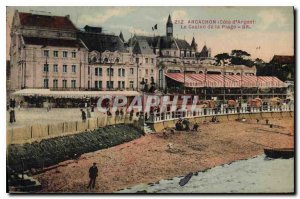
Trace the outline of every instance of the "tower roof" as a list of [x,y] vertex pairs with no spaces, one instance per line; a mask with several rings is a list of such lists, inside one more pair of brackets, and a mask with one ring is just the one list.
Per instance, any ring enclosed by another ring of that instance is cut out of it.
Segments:
[[167,23],[172,23],[172,22],[170,14],[169,14]]
[[194,36],[191,43],[191,47],[196,51],[198,46],[196,42]]
[[120,39],[124,42],[125,41],[123,36],[122,31],[121,31],[119,35]]

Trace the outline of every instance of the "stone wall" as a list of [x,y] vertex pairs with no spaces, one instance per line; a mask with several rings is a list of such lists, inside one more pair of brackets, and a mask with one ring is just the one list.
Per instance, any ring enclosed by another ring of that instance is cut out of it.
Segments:
[[7,140],[7,144],[20,144],[22,143],[38,141],[42,139],[68,135],[71,134],[76,134],[88,130],[93,130],[102,127],[111,125],[122,124],[132,124],[138,128],[139,124],[128,118],[122,118],[124,119],[118,118],[118,119],[113,116],[112,117],[106,118],[101,117],[97,118],[91,118],[85,121],[86,122],[80,121],[74,121],[57,123],[49,124],[35,124],[30,126],[22,127],[11,128],[7,128],[6,134]]
[[[119,124],[114,126],[108,126],[104,128],[99,128],[95,130],[90,130],[71,135],[44,139],[39,142],[35,142],[22,144],[9,144],[7,148],[7,165],[15,171],[20,172],[23,170],[40,169],[56,164],[62,161],[79,157],[82,154],[107,148],[126,142],[130,141],[144,135],[144,132],[132,125]],[[33,128],[39,128],[38,125]],[[42,131],[45,127],[41,127]]]

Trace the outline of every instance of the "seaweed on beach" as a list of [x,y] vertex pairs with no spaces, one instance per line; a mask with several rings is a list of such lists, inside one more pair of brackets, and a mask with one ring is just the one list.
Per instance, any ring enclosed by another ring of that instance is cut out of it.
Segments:
[[52,138],[43,140],[39,142],[27,143],[22,145],[14,144],[9,145],[7,149],[8,153],[7,160],[8,166],[18,172],[34,169],[38,169],[51,166],[63,161],[76,158],[82,154],[99,150],[118,145],[135,139],[143,135],[143,132],[132,126],[119,124],[121,125],[109,126],[91,131],[86,131],[78,134]]

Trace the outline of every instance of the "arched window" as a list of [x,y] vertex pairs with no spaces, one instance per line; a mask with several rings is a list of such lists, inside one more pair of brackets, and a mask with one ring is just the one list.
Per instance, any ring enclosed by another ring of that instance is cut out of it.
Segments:
[[108,58],[104,58],[104,63],[107,63],[108,62]]
[[97,62],[97,58],[95,57],[93,57],[93,62]]

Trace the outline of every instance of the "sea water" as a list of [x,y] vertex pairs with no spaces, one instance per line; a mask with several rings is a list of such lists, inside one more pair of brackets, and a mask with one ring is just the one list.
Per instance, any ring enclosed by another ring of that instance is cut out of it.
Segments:
[[238,161],[231,164],[227,164],[215,167],[202,172],[201,171],[194,174],[190,180],[185,186],[181,187],[178,182],[184,177],[175,177],[171,179],[158,181],[160,183],[141,184],[119,191],[119,193],[134,193],[138,192],[157,193],[290,193],[294,192],[294,158],[286,159],[268,159],[263,155],[261,155],[251,159]]

